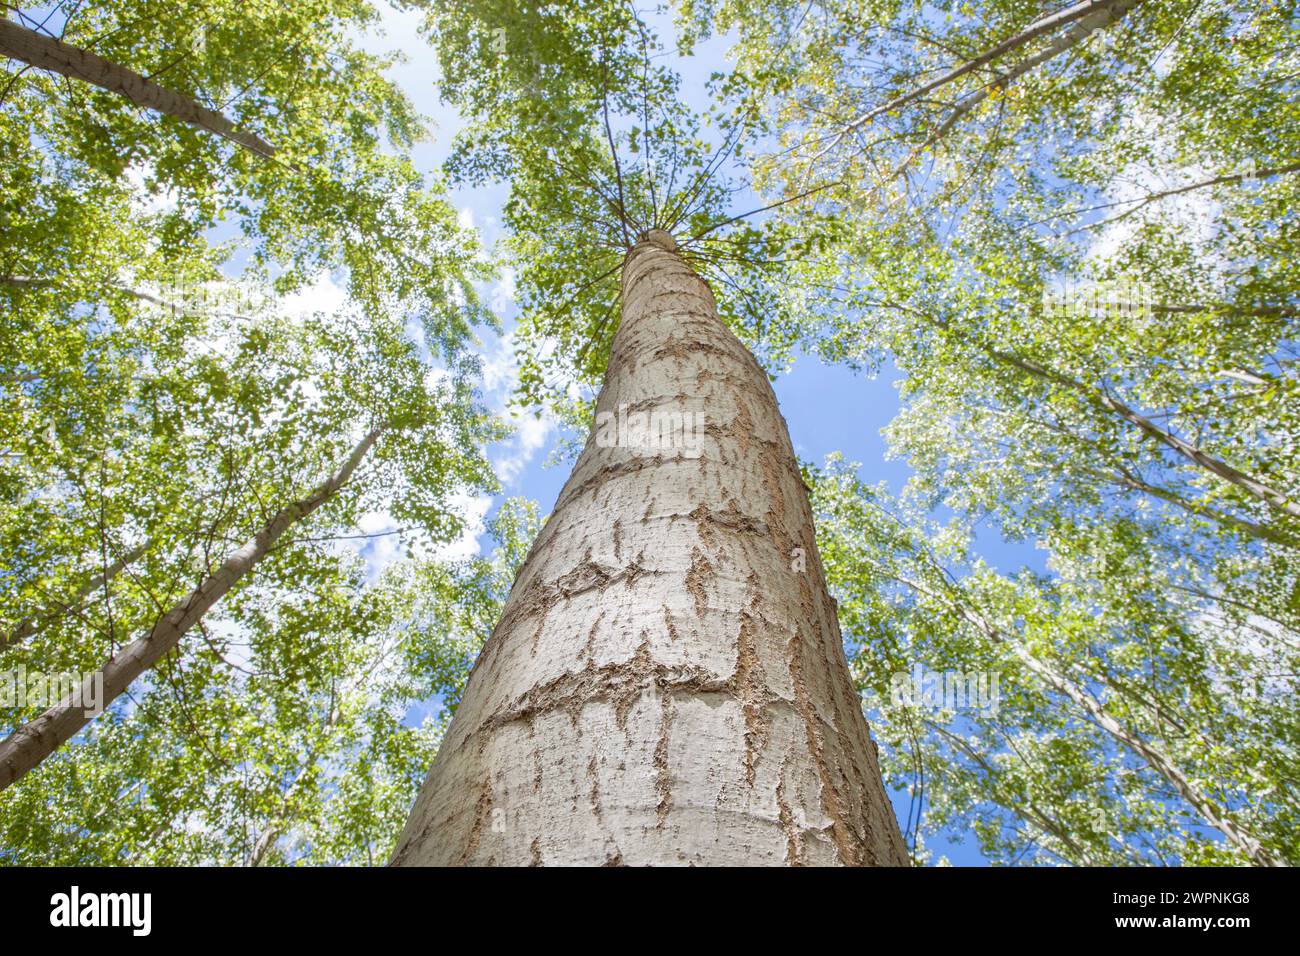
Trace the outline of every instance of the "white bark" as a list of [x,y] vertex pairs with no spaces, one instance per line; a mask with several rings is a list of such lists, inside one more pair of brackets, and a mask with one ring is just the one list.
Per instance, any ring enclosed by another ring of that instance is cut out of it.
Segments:
[[905,848],[878,771],[876,755],[845,660],[837,620],[814,544],[811,511],[775,395],[758,363],[717,318],[711,290],[677,254],[671,236],[655,230],[629,253],[621,279],[623,311],[597,413],[652,411],[702,414],[705,424],[698,443],[685,439],[665,448],[604,447],[594,432],[515,582],[499,623],[471,672],[467,690],[395,851],[394,864],[842,864],[907,865]]
[[9,634],[0,634],[0,650],[23,643],[43,627],[65,616],[76,614],[84,608],[92,594],[100,588],[105,587],[123,570],[144,555],[147,546],[141,545],[132,549],[100,571],[91,576],[67,599],[21,620]]
[[[181,637],[268,554],[284,532],[316,510],[346,484],[385,429],[382,425],[371,430],[353,449],[348,459],[309,495],[282,508],[245,543],[226,557],[221,566],[204,578],[197,588],[175,605],[146,634],[127,645],[101,667],[103,683],[102,705],[106,707],[180,642]],[[87,712],[79,695],[73,694],[16,730],[0,744],[0,791],[20,779],[89,723],[93,716]]]
[[83,81],[124,97],[137,106],[169,115],[198,128],[212,133],[268,159],[276,153],[274,147],[256,135],[239,129],[233,122],[219,112],[206,108],[190,97],[165,88],[133,71],[85,50],[52,37],[47,37],[0,17],[0,54],[38,68]]

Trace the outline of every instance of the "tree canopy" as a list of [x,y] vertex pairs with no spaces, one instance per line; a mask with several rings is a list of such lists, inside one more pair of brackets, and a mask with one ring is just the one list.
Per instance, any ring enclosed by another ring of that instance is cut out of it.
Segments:
[[[911,475],[904,488],[879,483],[870,462],[805,462],[817,533],[854,673],[916,862],[937,862],[943,840],[967,837],[999,864],[1271,864],[1300,862],[1296,677],[1300,656],[1300,515],[1296,351],[1300,115],[1294,4],[1181,1],[686,0],[667,6],[596,0],[521,6],[501,0],[397,3],[423,24],[406,45],[438,63],[435,96],[459,121],[439,169],[420,167],[428,123],[363,39],[387,14],[367,0],[302,3],[85,1],[42,12],[8,7],[0,101],[0,671],[89,673],[156,626],[277,515],[309,498],[372,433],[354,473],[300,515],[201,621],[85,730],[0,794],[0,859],[28,862],[384,862],[466,677],[542,519],[532,502],[507,500],[494,517],[492,554],[450,560],[467,495],[501,495],[487,449],[507,434],[507,411],[484,404],[481,336],[508,330],[518,368],[509,404],[561,421],[571,442],[584,440],[619,318],[619,271],[628,248],[649,228],[667,229],[718,298],[720,314],[775,380],[799,357],[901,381],[887,447]],[[899,674],[980,675],[993,707],[898,695]],[[448,196],[503,183],[502,241],[483,249]],[[365,552],[374,514],[388,517],[402,543],[396,560],[376,571]],[[518,311],[504,326],[480,294],[501,269],[516,276]],[[341,290],[331,312],[292,306],[323,275]],[[1008,569],[981,552],[990,535],[1036,556]],[[3,708],[6,732],[37,718],[46,701]]]

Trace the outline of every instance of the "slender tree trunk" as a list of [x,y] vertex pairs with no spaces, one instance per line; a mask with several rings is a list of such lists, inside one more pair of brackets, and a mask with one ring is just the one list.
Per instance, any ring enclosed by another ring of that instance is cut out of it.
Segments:
[[[1264,525],[1186,498],[1176,492],[1147,482],[1120,461],[1108,461],[1108,466],[1116,469],[1114,473],[1104,470],[1080,466],[1083,472],[1102,481],[1145,494],[1163,501],[1196,515],[1236,529],[1254,537],[1280,544],[1294,546],[1296,542],[1283,531],[1270,525]],[[1036,426],[1066,437],[1091,449],[1104,459],[1110,459],[1115,456],[1098,440],[1084,437],[1060,424],[1032,417],[1031,422]],[[1006,416],[1000,409],[985,408],[983,410]]]
[[46,37],[9,20],[0,18],[0,55],[88,83],[124,97],[135,105],[171,116],[197,128],[210,132],[264,157],[271,157],[275,151],[272,146],[254,134],[240,130],[225,116],[198,103],[190,97],[165,88],[125,67],[52,37]]
[[1169,448],[1185,459],[1218,478],[1242,490],[1276,510],[1293,518],[1300,518],[1300,505],[1283,492],[1211,455],[1164,428],[1112,396],[1109,392],[1010,352],[998,349],[954,328],[946,320],[919,310],[908,309],[909,313],[916,315],[938,329],[1039,380],[1073,390],[1098,407],[1138,428],[1144,435]]
[[1118,474],[1112,475],[1090,469],[1085,469],[1089,474],[1169,503],[1199,517],[1207,518],[1225,526],[1237,529],[1253,537],[1285,545],[1294,545],[1294,540],[1275,529],[1187,499],[1169,490],[1151,484],[1122,468]]
[[284,816],[278,815],[267,824],[259,834],[250,853],[244,862],[245,867],[257,867],[262,866],[272,848],[285,831],[288,825],[284,819],[288,814],[290,801],[308,773],[316,764],[319,758],[318,750],[314,746],[309,752],[307,758],[298,768],[292,781],[279,797],[279,801],[284,812]]
[[[116,281],[108,281],[108,287],[126,294],[145,303],[177,313],[219,316],[241,320],[252,321],[250,317],[238,313],[207,309],[206,306],[199,307],[181,300],[173,300],[159,296],[140,288],[136,288]],[[16,275],[0,275],[0,287],[7,287],[15,289],[33,289],[50,288],[58,285],[58,280],[48,277],[39,277]],[[40,376],[31,376],[32,381]]]
[[1022,76],[1041,65],[1070,50],[1097,31],[1105,28],[1124,18],[1141,0],[1092,0],[1092,2],[1078,4],[1070,10],[1083,10],[1082,18],[1061,35],[1053,40],[1044,49],[996,75],[994,80],[960,100],[928,142],[928,147],[943,139],[959,120],[988,98],[993,87],[1003,90]]
[[[1077,842],[1069,827],[1043,810],[1031,799],[1025,799],[1023,794],[1018,793],[1015,800],[1001,800],[990,794],[990,800],[1027,823],[1059,841],[1072,856],[1068,857],[1058,851],[1048,850],[1063,861],[1071,865],[1090,866],[1103,866],[1105,862],[1094,859],[1083,845]],[[923,722],[932,730],[947,740],[949,744],[966,755],[983,772],[991,787],[996,787],[1001,771],[992,765],[960,735],[953,733],[941,723],[927,719]],[[1130,860],[1137,864],[1141,860]]]
[[[1093,230],[1126,220],[1151,204],[1161,200],[1210,186],[1239,183],[1248,178],[1263,179],[1300,172],[1300,163],[1292,163],[1281,166],[1223,175],[1173,188],[1152,193],[1131,202],[1137,203],[1118,215],[1072,229],[1067,235],[1086,230]],[[1271,317],[1293,318],[1296,313],[1284,307],[1270,307],[1264,306],[1245,313]],[[1205,311],[1202,307],[1194,306],[1155,306],[1154,311],[1181,313]],[[1127,201],[1119,200],[1098,205],[1082,211],[1086,212],[1121,204]]]
[[[103,693],[101,704],[106,707],[177,644],[182,636],[202,618],[230,589],[263,559],[286,530],[313,512],[345,485],[385,428],[379,426],[366,434],[343,464],[308,496],[281,509],[246,543],[228,555],[223,564],[157,622],[150,632],[128,645],[102,667]],[[14,732],[0,746],[0,791],[18,780],[94,719],[77,695],[72,695]]]
[[[1105,732],[1144,761],[1152,770],[1165,779],[1208,825],[1222,833],[1229,843],[1246,855],[1256,866],[1287,866],[1287,862],[1271,849],[1264,846],[1261,840],[1226,814],[1177,764],[1158,743],[1146,739],[1115,719],[1095,697],[1029,651],[1023,644],[1004,633],[996,624],[962,601],[944,595],[916,580],[896,575],[895,579],[918,592],[949,603],[961,616],[981,630],[993,641],[1005,647],[1031,671],[1051,687],[1072,701]],[[1108,688],[1121,695],[1126,693],[1125,689],[1103,678]]]
[[1020,32],[998,43],[984,52],[903,94],[869,110],[843,127],[828,146],[816,155],[818,159],[845,137],[876,118],[897,110],[974,71],[988,67],[998,59],[1063,26],[1083,20],[1082,31],[1072,30],[1052,43],[1045,52],[1028,59],[1015,77],[1073,45],[1088,34],[1120,18],[1141,0],[1082,0],[1073,5],[1035,20]]
[[1219,478],[1241,489],[1275,509],[1295,518],[1300,518],[1300,506],[1286,495],[1252,476],[1203,451],[1180,437],[1161,427],[1103,390],[1089,387],[1082,382],[1011,354],[993,350],[994,354],[1039,379],[1056,383],[1082,393],[1102,408],[1135,426],[1147,436],[1168,447],[1189,461]]
[[[622,318],[597,406],[597,425],[515,583],[397,846],[393,864],[792,864],[907,865],[905,848],[879,773],[875,750],[848,672],[835,613],[814,543],[811,510],[775,395],[758,363],[719,321],[711,291],[679,255],[669,234],[654,229],[628,253],[622,276]],[[672,413],[685,423],[676,439],[635,447],[640,413],[663,425]],[[626,435],[615,436],[610,418],[627,421]]]
[[146,550],[146,544],[134,548],[102,570],[93,574],[65,601],[59,602],[21,620],[9,634],[0,634],[0,650],[23,643],[43,627],[53,623],[63,617],[80,612],[95,591],[105,586],[127,567],[142,557]]
[[[1224,813],[1181,769],[1159,746],[1144,739],[1110,715],[1095,698],[1017,645],[1016,652],[1031,670],[1037,673],[1053,687],[1076,703],[1105,731],[1140,757],[1181,795],[1209,825],[1220,831],[1232,845],[1245,854],[1256,866],[1287,866],[1286,862],[1270,849],[1265,847],[1257,837]],[[1113,690],[1119,690],[1112,684],[1107,684]]]

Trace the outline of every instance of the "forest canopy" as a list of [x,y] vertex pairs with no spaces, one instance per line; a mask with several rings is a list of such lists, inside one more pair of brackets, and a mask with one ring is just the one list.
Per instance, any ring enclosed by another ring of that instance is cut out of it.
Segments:
[[[1002,865],[1297,865],[1300,856],[1300,388],[1296,333],[1300,310],[1300,38],[1295,4],[1252,0],[731,0],[511,2],[507,0],[178,0],[66,0],[5,8],[0,48],[0,737],[0,862],[32,864],[385,864],[475,665],[558,489],[542,459],[565,471],[588,440],[622,307],[619,272],[638,238],[663,229],[713,292],[719,317],[769,376],[789,422],[855,689],[878,744],[882,775],[914,864],[983,860]],[[99,673],[99,713],[65,705],[52,677]],[[792,369],[812,368],[851,391],[785,400]]]

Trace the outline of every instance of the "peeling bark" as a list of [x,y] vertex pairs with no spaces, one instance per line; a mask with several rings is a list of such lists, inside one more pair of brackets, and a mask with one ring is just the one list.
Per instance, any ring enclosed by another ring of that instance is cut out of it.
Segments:
[[628,408],[705,416],[695,458],[682,448],[606,446],[594,431],[513,586],[499,623],[476,663],[457,712],[397,846],[393,864],[620,865],[907,865],[906,851],[878,771],[874,746],[848,671],[834,608],[814,545],[812,515],[785,425],[766,374],[719,319],[710,289],[680,256],[668,234],[653,230],[627,255],[622,278],[623,313],[596,414]]

